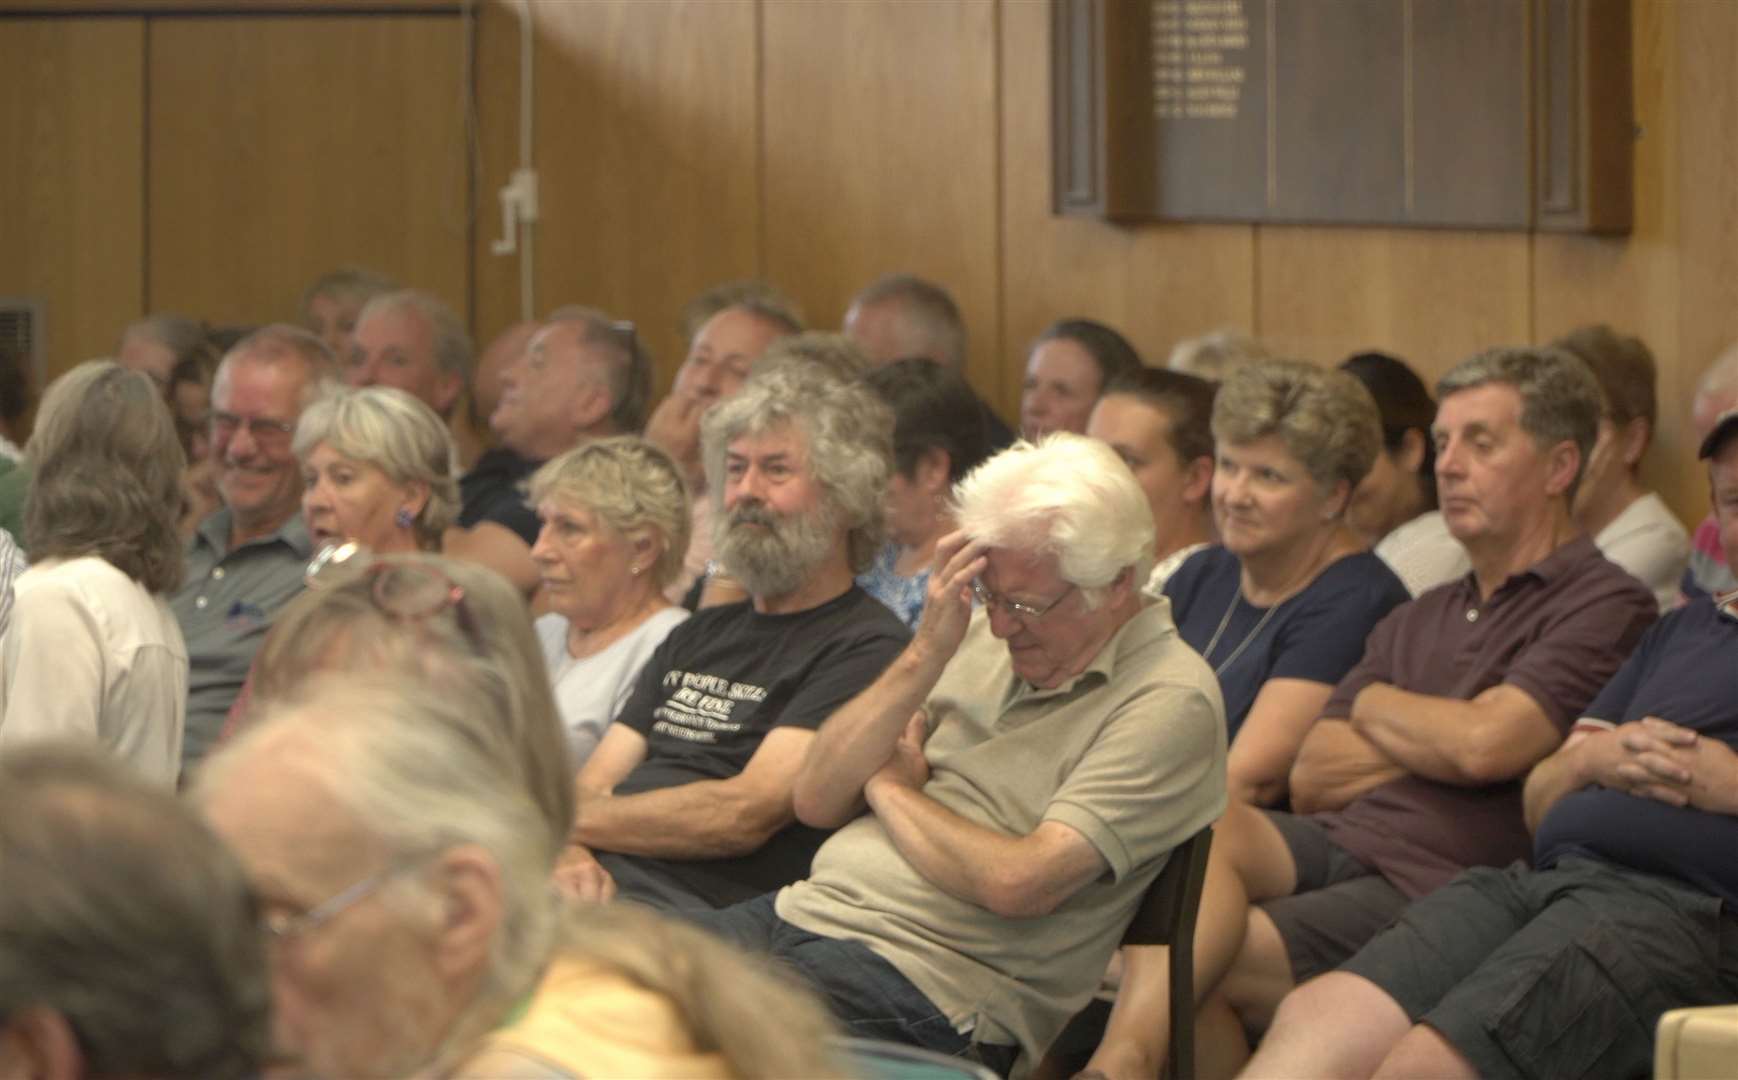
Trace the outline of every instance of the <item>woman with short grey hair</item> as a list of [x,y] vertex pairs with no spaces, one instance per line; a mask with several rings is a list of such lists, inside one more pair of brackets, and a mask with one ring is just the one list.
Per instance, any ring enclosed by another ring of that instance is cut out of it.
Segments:
[[1233,796],[1261,805],[1281,804],[1287,793],[1287,777],[1299,746],[1339,680],[1361,658],[1369,631],[1390,609],[1409,598],[1404,585],[1345,523],[1352,492],[1368,472],[1381,446],[1380,418],[1370,393],[1353,376],[1294,361],[1265,359],[1230,372],[1217,394],[1211,423],[1217,449],[1211,501],[1220,542],[1189,558],[1165,585],[1181,635],[1212,665],[1220,681],[1232,743],[1228,768]]
[[541,579],[540,594],[551,613],[537,620],[536,628],[566,732],[573,768],[583,765],[625,703],[651,653],[689,613],[667,601],[663,591],[680,574],[689,539],[689,505],[680,470],[665,452],[636,435],[590,441],[547,462],[531,477],[527,491],[543,525],[531,553]]
[[458,491],[453,471],[454,447],[446,426],[426,404],[401,390],[377,386],[333,392],[305,409],[297,426],[293,447],[304,469],[303,517],[315,549],[352,542],[377,554],[417,551],[438,551],[443,533],[457,515]]

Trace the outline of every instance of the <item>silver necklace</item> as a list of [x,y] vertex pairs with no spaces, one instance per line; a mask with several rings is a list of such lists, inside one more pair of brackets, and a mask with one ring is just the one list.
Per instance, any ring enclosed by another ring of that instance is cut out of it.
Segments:
[[[1224,661],[1214,667],[1215,675],[1219,676],[1228,668],[1265,626],[1284,603],[1289,602],[1290,596],[1270,606],[1256,624]],[[1211,656],[1228,624],[1230,618],[1241,595],[1241,587],[1236,587],[1233,591],[1230,603],[1227,607],[1202,656],[1211,663]]]

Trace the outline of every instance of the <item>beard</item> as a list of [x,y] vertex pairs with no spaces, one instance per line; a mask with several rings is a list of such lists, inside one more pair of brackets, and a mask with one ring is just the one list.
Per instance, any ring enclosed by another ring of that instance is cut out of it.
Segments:
[[727,574],[738,581],[753,597],[773,597],[787,595],[799,589],[830,554],[837,539],[836,514],[824,503],[806,514],[786,515],[776,513],[757,501],[742,503],[714,524],[714,547],[717,559]]

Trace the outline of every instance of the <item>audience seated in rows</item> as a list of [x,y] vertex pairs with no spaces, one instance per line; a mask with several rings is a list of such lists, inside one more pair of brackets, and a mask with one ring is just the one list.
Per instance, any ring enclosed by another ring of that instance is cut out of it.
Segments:
[[1575,520],[1607,556],[1654,591],[1661,610],[1669,610],[1677,604],[1682,576],[1688,563],[1689,539],[1686,530],[1659,496],[1644,485],[1639,477],[1640,464],[1652,441],[1657,419],[1655,362],[1651,352],[1639,339],[1618,335],[1605,325],[1582,327],[1551,343],[1577,356],[1588,366],[1601,386],[1605,407],[1600,418],[1598,440],[1585,468],[1573,507]]
[[1216,538],[1209,501],[1215,451],[1210,425],[1216,384],[1181,372],[1143,367],[1122,374],[1109,385],[1092,410],[1084,434],[1107,444],[1129,467],[1146,496],[1155,526],[1155,564],[1144,590],[1156,595],[1183,562]]
[[887,482],[885,503],[888,539],[869,569],[858,575],[857,584],[892,610],[907,626],[915,629],[924,604],[937,541],[955,528],[950,495],[959,481],[988,456],[988,434],[978,402],[963,379],[949,368],[914,358],[880,366],[863,375],[864,382],[892,409],[894,468]]
[[337,377],[339,366],[347,364],[352,352],[353,334],[364,307],[373,297],[396,291],[399,286],[382,275],[360,267],[343,267],[324,274],[314,280],[303,293],[299,305],[299,323],[325,343],[335,367],[321,374]]
[[[908,273],[892,273],[874,280],[850,300],[842,324],[842,331],[860,347],[874,366],[905,359],[923,359],[953,370],[963,378],[967,376],[968,337],[958,304],[942,286]],[[979,401],[993,452],[1013,443],[1015,434],[980,397]]]
[[447,535],[444,551],[492,567],[529,595],[538,587],[537,567],[529,555],[541,525],[525,500],[520,486],[541,464],[588,439],[639,432],[645,422],[650,390],[650,364],[630,324],[615,321],[593,308],[562,309],[533,337],[523,356],[502,374],[502,395],[490,421],[500,445],[484,453],[461,481],[462,505],[456,528]]
[[1402,580],[1412,597],[1466,573],[1469,568],[1464,547],[1442,526],[1437,510],[1434,440],[1431,429],[1437,405],[1420,377],[1400,359],[1383,353],[1367,352],[1348,357],[1339,367],[1366,385],[1381,413],[1383,447],[1369,473],[1355,490],[1347,522]]
[[0,758],[0,937],[0,1076],[69,1079],[84,1077],[194,1077],[235,1080],[258,1076],[270,1060],[270,995],[256,900],[238,862],[187,805],[104,750],[70,737],[7,750]]
[[798,315],[776,292],[768,289],[735,299],[706,318],[692,336],[684,363],[677,372],[671,390],[646,421],[645,438],[663,448],[683,471],[691,496],[691,537],[681,573],[665,594],[674,602],[683,602],[705,575],[712,552],[711,500],[707,496],[707,479],[701,459],[700,423],[707,410],[739,391],[753,365],[775,340],[804,331]]
[[217,485],[224,505],[199,525],[186,551],[184,584],[170,602],[186,642],[190,664],[182,770],[195,766],[213,744],[246,678],[254,656],[278,611],[302,589],[305,570],[314,552],[300,513],[301,465],[293,449],[293,436],[302,411],[323,392],[321,374],[332,365],[325,345],[308,331],[278,323],[253,332],[227,353],[219,367],[212,392],[212,456],[217,465]]
[[870,687],[829,717],[808,747],[794,793],[799,819],[815,827],[841,829],[819,851],[806,881],[701,919],[702,924],[789,962],[820,990],[849,1028],[983,1060],[1005,1074],[1019,1050],[1035,1059],[1091,995],[1128,920],[1173,848],[1213,820],[1225,806],[1223,715],[1210,671],[1174,632],[1165,604],[1141,596],[1151,557],[1151,526],[1139,488],[1112,452],[1089,439],[1063,434],[1003,452],[965,478],[958,492],[960,530],[939,543],[925,613],[909,646]]
[[[272,971],[276,1047],[296,1068],[318,1075],[493,1077],[838,1075],[821,1041],[829,1027],[815,1003],[698,932],[635,911],[564,906],[547,882],[566,830],[541,812],[520,768],[526,752],[487,712],[487,695],[393,681],[318,683],[278,706],[215,757],[197,778],[196,801],[248,868],[270,935],[282,944]],[[552,714],[545,714],[539,741],[560,740]]]
[[166,598],[179,587],[184,569],[177,516],[184,457],[160,388],[146,376],[109,361],[89,361],[56,380],[48,389],[27,448],[37,467],[25,513],[25,541],[35,563],[15,579],[10,627],[0,640],[0,750],[46,736],[81,736],[95,742],[154,782],[172,789],[180,773],[189,677],[189,650]]
[[1039,334],[1028,351],[1020,409],[1021,437],[1033,441],[1053,431],[1084,433],[1092,408],[1106,387],[1120,377],[1142,367],[1141,359],[1131,344],[1113,328],[1092,320],[1076,317],[1058,320]]
[[550,612],[537,620],[536,627],[566,735],[572,769],[585,765],[612,720],[620,714],[652,652],[689,613],[666,598],[663,591],[679,575],[691,525],[684,483],[675,463],[662,451],[635,435],[589,441],[553,459],[532,476],[527,492],[543,526],[531,553],[540,570],[540,592]]
[[1295,361],[1266,360],[1239,367],[1218,389],[1211,418],[1217,458],[1212,477],[1212,505],[1220,540],[1186,560],[1164,585],[1180,635],[1213,668],[1223,695],[1230,743],[1229,782],[1232,800],[1270,806],[1285,803],[1288,777],[1300,744],[1339,680],[1359,661],[1370,629],[1408,594],[1384,562],[1368,552],[1345,520],[1348,502],[1380,450],[1380,425],[1374,402],[1351,376]]
[[647,663],[634,692],[577,778],[582,798],[562,876],[585,898],[620,894],[674,909],[718,907],[763,893],[802,877],[826,833],[795,821],[791,793],[798,767],[822,720],[875,679],[909,638],[902,623],[852,582],[883,543],[882,497],[891,462],[891,416],[868,389],[818,368],[782,364],[750,379],[735,396],[705,413],[703,439],[719,562],[750,594],[746,601],[707,608],[671,631]]
[[[1227,1007],[1250,1033],[1263,1030],[1290,987],[1340,963],[1415,900],[1470,866],[1499,866],[1526,855],[1530,847],[1521,811],[1520,782],[1532,766],[1556,749],[1576,717],[1616,670],[1658,611],[1651,592],[1609,560],[1576,528],[1569,511],[1582,465],[1595,443],[1602,402],[1597,382],[1583,363],[1561,350],[1498,349],[1470,358],[1442,378],[1434,430],[1438,489],[1449,527],[1472,556],[1473,573],[1397,608],[1371,632],[1362,661],[1338,685],[1305,738],[1289,779],[1294,814],[1232,804],[1216,827],[1196,936],[1196,994],[1205,999],[1202,1022],[1220,1034],[1201,1048],[1234,1059],[1245,1051]],[[1124,977],[1106,1035],[1091,1064],[1108,1076],[1151,1075],[1165,1059],[1169,997],[1164,948],[1128,948]]]
[[[1700,597],[1662,619],[1588,707],[1563,745],[1532,770],[1523,793],[1526,817],[1533,834],[1532,863],[1470,870],[1418,904],[1342,966],[1288,994],[1247,1074],[1254,1077],[1407,1075],[1436,1077],[1647,1076],[1653,1063],[1653,1032],[1664,1009],[1738,1001],[1738,676],[1738,616],[1734,597]],[[1729,562],[1738,549],[1738,412],[1717,422],[1700,451],[1709,461],[1710,493]]]

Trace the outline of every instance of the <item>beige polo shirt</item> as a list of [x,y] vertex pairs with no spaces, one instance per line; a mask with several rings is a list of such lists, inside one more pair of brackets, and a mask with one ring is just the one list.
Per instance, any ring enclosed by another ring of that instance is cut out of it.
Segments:
[[944,892],[913,870],[872,812],[852,821],[819,848],[808,880],[782,890],[776,904],[781,919],[822,936],[862,941],[891,963],[962,1030],[985,1044],[1017,1044],[1038,1056],[1092,994],[1135,908],[1172,848],[1221,815],[1226,803],[1226,727],[1215,675],[1175,631],[1168,600],[1160,597],[1127,622],[1079,677],[1053,690],[1037,690],[1013,675],[1005,643],[994,638],[982,610],[975,615],[961,647],[926,704],[933,729],[925,748],[932,774],[923,793],[973,823],[1013,836],[1027,835],[1046,819],[1063,823],[1083,834],[1109,863],[1109,874],[1082,888],[1047,917],[1008,920]]

